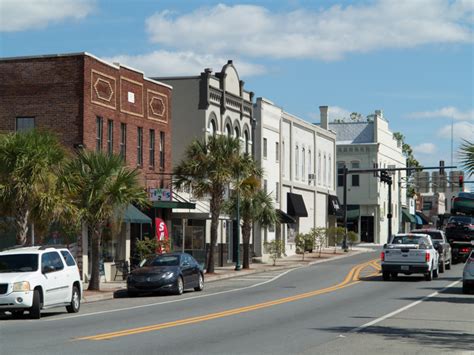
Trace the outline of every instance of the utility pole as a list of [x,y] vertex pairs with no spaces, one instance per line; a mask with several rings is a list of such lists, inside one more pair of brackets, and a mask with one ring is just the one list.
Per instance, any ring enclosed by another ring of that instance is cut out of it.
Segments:
[[343,167],[343,194],[344,214],[344,236],[342,249],[346,252],[348,251],[347,244],[347,178],[348,170],[345,164]]

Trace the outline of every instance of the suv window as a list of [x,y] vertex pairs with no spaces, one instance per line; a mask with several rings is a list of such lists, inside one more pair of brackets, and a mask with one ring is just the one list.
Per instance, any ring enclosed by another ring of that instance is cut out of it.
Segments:
[[428,230],[417,231],[415,230],[416,231],[411,231],[411,233],[421,233],[430,235],[431,239],[434,240],[443,240],[443,239],[442,235],[440,231]]
[[56,272],[57,271],[61,270],[65,267],[58,253],[56,252],[47,252],[49,253],[45,253],[42,255],[42,259],[41,268],[43,269],[47,266],[53,266]]
[[70,253],[66,250],[61,250],[61,253],[66,262],[67,266],[74,266],[76,265],[74,259]]
[[459,223],[470,224],[474,224],[474,217],[464,216],[451,216],[448,221],[448,223]]
[[0,255],[0,273],[17,272],[27,272],[36,271],[38,268],[38,254],[11,254],[7,255]]

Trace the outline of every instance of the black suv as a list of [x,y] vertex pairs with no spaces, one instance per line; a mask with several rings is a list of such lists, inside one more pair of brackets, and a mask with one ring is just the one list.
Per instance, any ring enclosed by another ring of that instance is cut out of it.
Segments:
[[455,216],[451,216],[448,221],[445,230],[446,237],[451,245],[452,247],[453,259],[458,260],[462,260],[468,257],[471,247],[471,241],[474,240],[474,216],[457,215]]

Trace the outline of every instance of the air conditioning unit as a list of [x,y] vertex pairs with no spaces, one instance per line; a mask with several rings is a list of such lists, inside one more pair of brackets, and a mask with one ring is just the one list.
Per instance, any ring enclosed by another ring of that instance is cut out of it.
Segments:
[[308,180],[315,180],[315,174],[308,174]]

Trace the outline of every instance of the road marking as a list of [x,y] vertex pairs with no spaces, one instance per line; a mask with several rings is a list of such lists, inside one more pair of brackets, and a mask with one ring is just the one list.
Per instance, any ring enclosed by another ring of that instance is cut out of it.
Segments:
[[92,316],[125,311],[136,309],[144,308],[173,303],[181,302],[218,295],[250,289],[256,287],[269,283],[276,280],[281,277],[295,270],[302,268],[302,266],[287,270],[278,275],[271,279],[255,284],[238,288],[213,293],[205,294],[172,300],[159,302],[148,304],[115,309],[111,310],[101,311],[75,315],[56,318],[48,319],[42,319],[41,322],[49,322],[54,321],[74,319],[75,318]]
[[197,323],[230,316],[257,310],[312,297],[342,289],[360,282],[360,271],[371,264],[372,260],[353,267],[342,282],[336,285],[325,288],[274,300],[248,306],[230,309],[225,311],[194,317],[168,322],[147,326],[100,334],[78,338],[77,340],[106,340],[136,334],[154,331],[179,326]]
[[378,318],[363,325],[359,327],[355,328],[348,332],[351,333],[358,332],[366,328],[381,322],[393,316],[413,307],[421,303],[426,300],[435,296],[452,287],[461,281],[457,280],[442,289],[424,297],[419,300],[405,306],[401,308],[383,316]]

